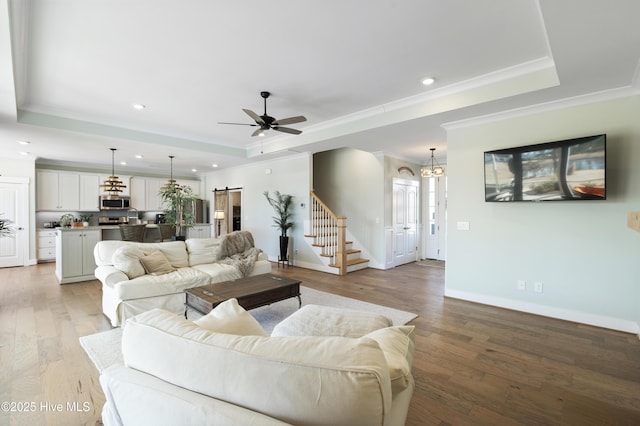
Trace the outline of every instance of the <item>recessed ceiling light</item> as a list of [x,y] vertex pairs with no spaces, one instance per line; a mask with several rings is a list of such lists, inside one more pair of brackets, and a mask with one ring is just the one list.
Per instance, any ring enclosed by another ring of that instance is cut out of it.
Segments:
[[432,85],[435,81],[436,80],[432,77],[427,77],[422,79],[422,84],[426,86]]
[[140,159],[144,158],[142,157],[144,156],[139,154],[135,156],[135,158]]
[[31,154],[28,152],[27,152],[24,151],[19,153],[24,156]]
[[137,110],[144,110],[146,107],[146,105],[138,103],[134,103],[133,105],[132,103],[133,108]]
[[217,168],[218,166],[218,164],[214,164],[216,163],[212,164],[213,169],[214,168]]
[[197,169],[194,168],[190,171],[194,172],[197,172]]
[[17,142],[22,145],[29,145],[30,143],[30,141],[24,140],[18,140]]
[[120,165],[127,165],[127,162],[126,161],[122,161],[121,160]]

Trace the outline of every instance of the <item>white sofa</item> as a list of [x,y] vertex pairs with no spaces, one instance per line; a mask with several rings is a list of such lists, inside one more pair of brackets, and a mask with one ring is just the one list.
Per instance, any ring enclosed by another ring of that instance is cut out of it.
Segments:
[[[106,398],[102,413],[103,423],[107,426],[143,424],[164,425],[274,425],[290,424],[300,426],[327,425],[378,425],[397,426],[404,425],[414,388],[414,381],[411,371],[414,349],[413,326],[384,327],[360,337],[345,337],[343,330],[334,330],[339,336],[263,336],[252,327],[251,335],[227,334],[221,329],[211,331],[210,323],[196,323],[157,308],[130,319],[123,329],[122,349],[124,364],[113,365],[102,371],[100,382]],[[236,333],[242,328],[236,324],[233,328]],[[330,321],[335,325],[343,321]]]
[[[253,248],[253,239],[248,231],[240,231],[229,234],[218,239],[189,239],[185,241],[175,241],[155,243],[143,243],[108,240],[98,242],[94,248],[94,256],[96,264],[95,277],[102,282],[102,302],[103,312],[110,320],[114,327],[121,325],[126,319],[154,308],[161,308],[176,313],[184,312],[185,295],[184,289],[241,278],[246,271],[247,263],[251,263],[253,267],[247,276],[269,273],[272,265],[261,250]],[[147,273],[141,261],[143,257],[160,252],[169,264],[170,273]],[[227,255],[235,255],[237,261],[233,263]],[[239,240],[241,244],[228,244]]]

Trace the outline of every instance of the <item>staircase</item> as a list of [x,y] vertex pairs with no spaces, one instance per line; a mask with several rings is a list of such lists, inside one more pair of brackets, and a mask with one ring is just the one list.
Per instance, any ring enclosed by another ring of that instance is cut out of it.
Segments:
[[368,267],[368,259],[361,258],[361,251],[352,248],[354,242],[346,240],[346,217],[342,216],[338,216],[329,209],[317,196],[314,191],[311,191],[311,210],[310,233],[304,237],[312,239],[311,245],[319,250],[319,255],[326,260],[329,267],[336,269],[338,275],[345,275],[350,272]]

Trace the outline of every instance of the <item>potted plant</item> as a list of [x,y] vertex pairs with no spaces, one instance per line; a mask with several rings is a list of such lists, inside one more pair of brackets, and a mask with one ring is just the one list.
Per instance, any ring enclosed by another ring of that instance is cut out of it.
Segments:
[[280,238],[280,261],[288,261],[288,254],[289,238],[287,234],[288,230],[294,226],[294,224],[291,220],[292,213],[291,211],[293,196],[275,191],[273,197],[269,197],[269,192],[265,190],[264,195],[276,214],[273,218],[274,222],[273,226],[279,228],[281,233]]
[[75,218],[73,214],[69,213],[67,213],[62,215],[59,222],[60,222],[60,226],[65,227],[71,227],[74,222]]
[[80,214],[81,222],[82,220],[83,227],[88,227],[89,225],[90,220],[93,215],[91,214]]
[[197,196],[188,185],[179,185],[176,183],[170,183],[160,188],[159,194],[166,208],[164,212],[165,214],[164,220],[175,227],[175,240],[186,240],[186,230],[194,224],[196,217],[194,209],[195,205],[194,201],[198,198]]

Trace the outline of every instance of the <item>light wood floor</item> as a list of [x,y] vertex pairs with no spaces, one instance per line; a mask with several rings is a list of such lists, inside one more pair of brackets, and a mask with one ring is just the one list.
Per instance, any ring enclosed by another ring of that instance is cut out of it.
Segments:
[[[417,331],[416,352],[413,370],[416,388],[407,420],[407,425],[508,425],[512,424],[545,425],[640,425],[640,343],[637,336],[450,299],[443,298],[444,270],[412,264],[385,271],[367,269],[341,277],[298,268],[277,268],[274,263],[274,272],[300,278],[306,286],[417,313],[419,317],[413,321]],[[98,280],[60,286],[54,278],[54,264],[46,264],[28,267],[0,269],[0,401],[14,402],[14,409],[22,408],[23,412],[0,412],[0,425],[98,425],[104,397],[99,385],[97,372],[79,345],[78,337],[111,328],[100,308],[101,289]],[[35,411],[24,412],[25,404],[35,405]]]

